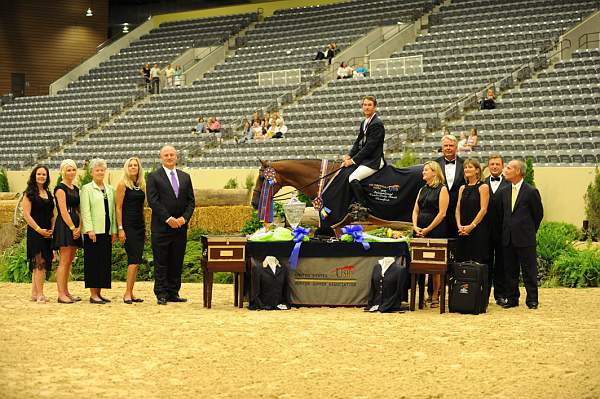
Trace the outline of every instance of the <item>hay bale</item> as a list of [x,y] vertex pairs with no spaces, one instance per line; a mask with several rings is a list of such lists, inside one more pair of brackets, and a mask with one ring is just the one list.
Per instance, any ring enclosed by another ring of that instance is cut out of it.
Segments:
[[196,189],[194,191],[197,207],[220,206],[246,205],[250,205],[250,193],[245,189]]
[[[212,233],[236,233],[240,231],[248,220],[252,218],[253,209],[249,206],[222,206],[196,207],[189,225],[191,229],[199,228]],[[152,212],[150,208],[145,208],[145,218],[147,229],[150,230],[151,216]]]
[[0,254],[7,248],[17,242],[18,231],[16,227],[11,223],[0,223]]
[[0,200],[0,223],[8,223],[13,224],[13,216],[15,208],[17,204],[17,201],[13,199],[14,200]]
[[318,227],[320,222],[318,213],[315,209],[314,207],[307,207],[304,211],[300,224],[304,226],[309,226]]
[[0,201],[12,200],[16,200],[18,198],[19,194],[20,193],[12,192],[0,192]]

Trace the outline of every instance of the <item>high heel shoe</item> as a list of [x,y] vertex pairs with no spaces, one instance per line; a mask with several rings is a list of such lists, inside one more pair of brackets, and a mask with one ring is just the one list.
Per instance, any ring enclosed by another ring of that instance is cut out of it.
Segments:
[[133,304],[133,300],[131,299],[123,299],[123,302],[126,304]]

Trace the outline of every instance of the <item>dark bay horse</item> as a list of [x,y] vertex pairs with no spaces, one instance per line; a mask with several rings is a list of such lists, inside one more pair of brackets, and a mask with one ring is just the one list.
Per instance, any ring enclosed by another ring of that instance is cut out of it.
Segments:
[[[413,206],[419,189],[424,185],[422,178],[422,165],[408,168],[395,168],[388,166],[367,179],[363,183],[372,194],[373,200],[369,207],[373,216],[383,221],[393,221],[411,223]],[[317,197],[320,178],[321,160],[280,160],[278,161],[262,161],[252,198],[252,206],[257,210],[265,175],[274,177],[273,194],[276,200],[276,194],[282,187],[291,186],[302,192],[313,201]],[[327,226],[331,226],[341,221],[346,215],[352,197],[348,185],[338,184],[336,179],[323,195],[324,205],[328,207],[329,217],[321,222]],[[352,169],[340,168],[341,163],[330,162],[326,175],[327,179],[323,186],[330,184],[329,180],[334,179],[339,169],[340,177],[346,179]]]
[[[291,186],[303,192],[306,196],[312,200],[317,197],[321,160],[290,160],[268,161],[260,160],[261,165],[254,189],[251,203],[254,208],[257,208],[260,195],[260,191],[264,180],[264,173],[267,168],[272,168],[275,172],[275,182],[273,190],[275,196],[281,188],[287,186]],[[340,168],[341,163],[330,162],[327,173],[329,174]],[[332,179],[333,175],[328,177]]]

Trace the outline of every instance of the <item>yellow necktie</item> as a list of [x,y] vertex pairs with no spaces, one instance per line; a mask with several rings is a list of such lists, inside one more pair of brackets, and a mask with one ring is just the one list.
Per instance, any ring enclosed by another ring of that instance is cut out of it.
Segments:
[[512,187],[511,205],[511,210],[514,210],[514,208],[518,193],[517,190],[517,188],[514,184]]

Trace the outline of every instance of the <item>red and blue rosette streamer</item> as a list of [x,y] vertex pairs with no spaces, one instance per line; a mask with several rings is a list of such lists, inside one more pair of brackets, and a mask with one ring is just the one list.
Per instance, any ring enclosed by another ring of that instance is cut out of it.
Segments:
[[322,160],[320,168],[318,189],[316,198],[312,202],[314,207],[318,212],[321,219],[322,220],[326,219],[331,211],[330,209],[324,206],[322,199],[322,194],[324,190],[326,180],[325,175],[326,177],[329,165],[329,160]]
[[259,221],[269,223],[273,222],[273,198],[274,194],[273,191],[273,187],[276,181],[275,178],[275,170],[272,168],[266,168],[263,173],[264,179],[261,189],[258,210],[258,217]]
[[292,230],[293,242],[294,240],[295,244],[291,254],[289,258],[290,270],[296,270],[298,261],[300,248],[303,241],[305,237],[307,237],[311,230],[310,228],[306,228],[298,226]]
[[354,241],[354,242],[361,243],[366,251],[370,249],[370,244],[364,240],[363,233],[363,229],[362,225],[346,225],[341,229],[341,233],[351,235]]

